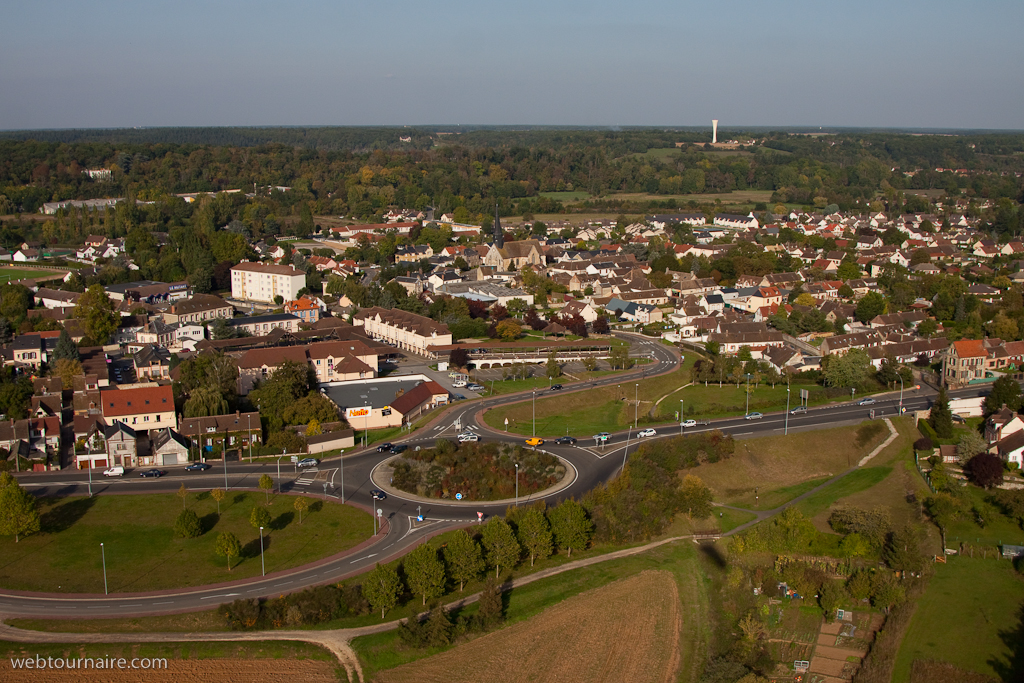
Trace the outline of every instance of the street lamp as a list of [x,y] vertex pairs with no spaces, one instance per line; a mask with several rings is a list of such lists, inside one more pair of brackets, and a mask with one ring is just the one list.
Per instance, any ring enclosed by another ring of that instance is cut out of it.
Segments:
[[638,388],[640,384],[636,383],[635,388],[635,413],[634,428],[637,428],[638,420]]
[[227,461],[227,439],[226,435],[223,442],[222,440],[222,455],[224,468],[225,486],[225,491],[229,489],[228,484]]
[[535,389],[532,393],[533,415],[533,421],[532,436],[535,437],[536,435],[536,422],[535,403],[536,393]]
[[91,498],[93,494],[92,489],[92,468],[93,466],[91,436],[88,441],[89,467],[89,497]]
[[108,587],[106,570],[105,565],[105,552],[104,543],[101,542],[101,554],[103,570],[104,584],[105,595],[108,595]]
[[622,471],[623,473],[625,468],[627,459],[629,443],[630,442],[631,430],[629,427],[627,430],[627,441],[625,446],[623,460]]
[[749,406],[749,397],[750,395],[749,382],[752,377],[752,373],[745,373],[744,376],[747,381],[746,396],[746,415],[750,415]]
[[280,464],[281,458],[287,456],[287,449],[284,449],[282,456],[277,456],[277,474],[278,492],[281,493],[281,481]]
[[516,478],[515,491],[516,489],[515,498],[516,502],[515,503],[516,507],[518,507],[518,479],[519,463],[515,463],[516,474]]
[[787,386],[787,405],[785,417],[785,428],[784,435],[788,435],[788,420],[790,405],[790,388],[791,387]]
[[252,448],[251,419],[251,413],[249,413],[248,418],[248,435],[247,435],[249,455],[249,459],[250,465],[252,462]]
[[265,561],[264,556],[263,535],[263,531],[264,527],[260,525],[259,529],[260,533],[261,557],[261,561],[262,575],[265,576]]
[[344,455],[343,452],[339,455],[339,465],[341,480],[341,503],[344,504],[345,502],[344,477],[344,464],[343,457]]
[[903,402],[904,382],[901,375],[898,373],[897,375],[900,380],[901,384],[899,407],[898,414],[902,414]]
[[679,416],[680,430],[680,436],[682,436],[683,430],[683,414],[684,416],[683,409],[683,401],[681,398],[680,403],[680,412]]

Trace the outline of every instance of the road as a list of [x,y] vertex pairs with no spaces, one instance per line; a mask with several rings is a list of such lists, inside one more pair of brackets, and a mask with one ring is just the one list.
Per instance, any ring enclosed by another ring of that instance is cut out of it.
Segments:
[[[306,586],[342,580],[402,554],[431,534],[478,521],[478,512],[486,518],[505,513],[508,503],[475,503],[448,501],[419,501],[396,494],[376,503],[384,522],[382,532],[368,544],[338,558],[268,576],[212,586],[164,591],[154,594],[80,595],[31,594],[0,590],[0,613],[7,615],[92,618],[110,616],[135,616],[207,609],[235,599],[293,591]],[[193,492],[218,487],[256,489],[259,477],[265,473],[273,477],[283,493],[299,492],[349,502],[370,511],[374,502],[370,496],[372,470],[391,455],[370,449],[340,458],[323,461],[314,471],[299,471],[284,458],[280,463],[218,463],[204,473],[188,473],[178,467],[159,479],[145,479],[130,475],[114,479],[94,477],[91,486],[94,495],[174,492],[184,483]],[[787,416],[784,412],[767,414],[761,419],[726,418],[684,432],[693,433],[717,429],[741,439],[860,422],[872,408],[891,417],[897,413],[897,397],[867,407],[851,403],[809,409],[805,414]],[[589,440],[570,446],[547,442],[541,448],[566,460],[575,468],[575,480],[552,496],[552,503],[567,497],[578,498],[598,484],[611,478],[622,466],[627,454],[640,445],[633,429],[613,434],[601,447]],[[432,446],[437,438],[454,438],[458,431],[472,429],[485,438],[521,443],[521,437],[495,431],[475,419],[481,411],[500,405],[531,400],[531,392],[458,403],[433,424],[400,441],[411,446]],[[678,364],[678,355],[662,344],[633,338],[633,354],[653,355],[652,362],[628,374],[606,377],[581,385],[567,385],[563,392],[581,391],[672,371]],[[22,485],[40,496],[82,495],[89,492],[88,474],[66,471],[21,476]],[[927,408],[935,391],[925,390],[905,393],[903,404],[908,411]],[[977,388],[950,393],[952,398],[979,395]],[[658,438],[679,434],[678,428],[659,429]],[[367,528],[368,542],[373,530]]]

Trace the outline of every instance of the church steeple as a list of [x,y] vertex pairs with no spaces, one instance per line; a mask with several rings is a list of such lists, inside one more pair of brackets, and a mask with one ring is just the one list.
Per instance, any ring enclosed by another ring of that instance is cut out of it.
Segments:
[[493,227],[493,243],[499,249],[503,247],[503,232],[500,221],[500,218],[498,214],[498,206],[496,202],[495,209],[495,215]]

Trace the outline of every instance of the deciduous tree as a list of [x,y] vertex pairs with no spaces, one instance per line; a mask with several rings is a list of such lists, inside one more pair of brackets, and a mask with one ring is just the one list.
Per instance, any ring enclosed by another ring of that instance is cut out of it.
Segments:
[[40,519],[38,511],[36,498],[28,492],[22,489],[17,479],[7,472],[2,472],[0,476],[0,535],[10,536],[14,535],[17,543],[22,535],[38,532],[40,528]]
[[688,516],[692,519],[706,519],[711,515],[713,498],[711,490],[700,478],[694,475],[686,475],[681,486],[681,504],[687,511]]
[[75,318],[80,321],[86,334],[94,343],[99,345],[106,344],[110,337],[117,329],[120,323],[120,315],[101,284],[94,284],[87,289],[79,299],[75,311]]
[[516,535],[520,545],[529,553],[532,568],[537,558],[544,558],[552,554],[553,546],[553,536],[548,519],[541,508],[531,506],[519,514],[516,519]]
[[264,507],[257,506],[252,509],[249,520],[251,525],[254,529],[259,529],[260,527],[267,528],[269,527],[271,520],[270,512]]
[[378,563],[375,569],[368,574],[362,586],[363,594],[375,610],[379,609],[381,613],[382,620],[386,613],[395,606],[402,589],[401,580],[396,571],[387,566],[383,566]]
[[460,593],[464,590],[465,583],[476,579],[486,566],[484,560],[481,547],[466,531],[462,530],[455,533],[443,549],[443,554],[449,573],[453,579],[460,582]]
[[443,595],[446,578],[444,566],[438,557],[436,549],[425,543],[420,545],[403,559],[403,565],[410,590],[421,597],[424,606],[428,598],[432,599]]
[[220,505],[221,501],[225,498],[226,494],[224,489],[219,488],[215,488],[210,491],[211,497],[216,501],[217,505],[218,515],[220,514]]
[[993,384],[991,390],[984,403],[984,409],[987,416],[1001,409],[1004,405],[1015,413],[1021,407],[1021,389],[1018,381],[1009,375],[1002,375]]
[[1002,459],[998,455],[983,452],[972,457],[967,463],[965,468],[970,477],[976,484],[985,488],[992,488],[1002,483],[1004,468]]
[[493,517],[483,528],[482,540],[488,563],[496,568],[495,579],[499,576],[501,567],[512,569],[519,560],[521,549],[510,526],[501,517]]
[[555,541],[560,549],[565,550],[570,557],[573,550],[582,551],[587,547],[593,532],[593,525],[582,505],[571,499],[567,499],[549,512],[549,516]]
[[219,533],[215,546],[215,550],[218,555],[226,557],[229,571],[231,570],[231,558],[240,555],[241,551],[241,545],[239,539],[231,531]]
[[258,481],[259,488],[265,491],[266,500],[266,504],[269,505],[269,492],[273,489],[274,483],[272,478],[267,474],[262,474]]

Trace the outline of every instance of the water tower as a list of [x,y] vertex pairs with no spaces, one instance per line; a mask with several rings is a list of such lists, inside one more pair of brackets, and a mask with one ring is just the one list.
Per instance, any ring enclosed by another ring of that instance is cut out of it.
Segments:
[[717,144],[717,135],[718,119],[712,120],[713,135],[712,144]]

